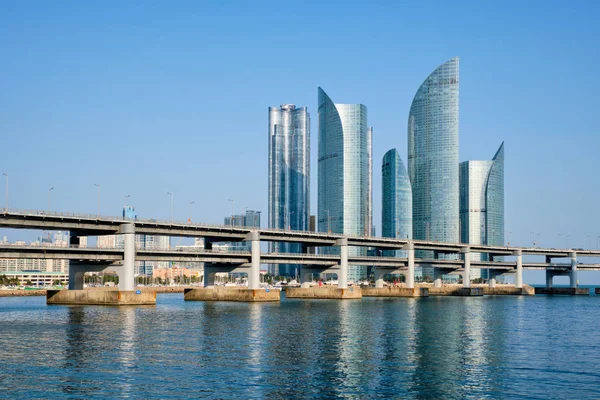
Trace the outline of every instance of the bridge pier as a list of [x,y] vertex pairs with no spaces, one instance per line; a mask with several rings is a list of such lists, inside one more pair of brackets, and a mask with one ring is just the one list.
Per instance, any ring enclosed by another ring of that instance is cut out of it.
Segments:
[[252,231],[247,235],[246,240],[251,242],[251,265],[250,269],[248,273],[248,289],[259,289],[260,277],[260,237],[258,231]]
[[405,278],[406,288],[414,289],[415,273],[415,254],[414,245],[411,241],[402,248],[406,251],[408,260],[407,261],[408,266],[407,272]]
[[546,289],[552,289],[553,278],[554,276],[554,272],[550,270],[546,270]]
[[570,252],[571,269],[570,274],[570,287],[574,289],[578,288],[578,281],[577,277],[578,273],[577,268],[577,256],[576,252]]
[[135,241],[135,226],[131,223],[120,225],[120,232],[124,237],[124,255],[123,266],[118,273],[119,277],[119,289],[125,291],[131,291],[135,289],[135,258],[136,254]]
[[383,280],[384,275],[388,272],[386,270],[379,268],[378,267],[375,271],[375,287],[378,288],[383,288],[384,286],[384,278]]
[[524,288],[523,287],[523,275],[522,254],[522,250],[516,250],[514,254],[515,254],[517,259],[516,264],[515,284],[515,288],[520,289]]
[[470,288],[470,260],[470,248],[468,247],[463,247],[461,250],[462,255],[463,253],[464,261],[463,283],[463,287],[467,289]]
[[346,238],[336,239],[336,245],[340,247],[340,260],[338,276],[338,289],[346,289],[348,286],[347,282],[348,280],[348,239]]

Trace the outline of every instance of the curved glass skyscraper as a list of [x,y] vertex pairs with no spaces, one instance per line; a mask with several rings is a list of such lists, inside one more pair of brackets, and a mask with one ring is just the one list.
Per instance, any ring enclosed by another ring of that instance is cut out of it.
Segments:
[[[413,198],[413,237],[417,239],[456,243],[459,239],[459,189],[458,185],[459,129],[459,60],[457,56],[443,64],[430,74],[417,91],[410,109],[408,124],[408,171],[411,183]],[[433,253],[420,251],[418,257],[432,257]],[[423,275],[433,275],[431,271],[423,269]]]
[[[371,173],[372,169],[372,130],[367,127],[367,107],[361,104],[334,104],[329,97],[322,89],[318,87],[319,136],[318,155],[318,231],[362,236],[370,235],[372,227],[371,203],[372,193]],[[348,280],[357,280],[366,276],[366,267],[349,266]],[[365,248],[349,248],[349,255],[366,255]],[[331,252],[337,249],[324,249],[324,252]]]
[[[407,171],[396,149],[391,149],[384,155],[382,163],[382,237],[405,238],[411,239],[413,231],[412,220],[412,193],[410,181]],[[406,252],[401,250],[384,251],[384,256],[389,256],[406,257]]]
[[[269,107],[269,159],[268,212],[269,228],[300,230],[307,231],[309,227],[310,209],[310,117],[306,107],[297,108],[291,104],[285,104],[279,107]],[[273,243],[270,251],[295,253],[303,251],[300,243]],[[277,275],[286,275],[291,276],[295,274],[295,265],[280,265],[277,271],[272,271]]]
[[[500,147],[491,161],[467,161],[460,163],[460,212],[461,242],[472,244],[497,245],[504,245],[504,142]],[[482,277],[487,278],[485,269],[480,276],[478,269],[472,269],[471,274],[471,279]],[[472,253],[471,256],[472,260],[488,260],[487,254]]]

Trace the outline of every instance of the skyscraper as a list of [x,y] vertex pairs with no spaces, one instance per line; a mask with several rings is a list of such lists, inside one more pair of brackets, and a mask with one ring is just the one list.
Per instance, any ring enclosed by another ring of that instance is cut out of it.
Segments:
[[[382,237],[411,239],[413,234],[412,217],[412,192],[409,178],[405,167],[396,149],[391,149],[384,155],[382,163]],[[405,251],[397,250],[390,250],[383,253],[386,256],[391,256],[406,257]]]
[[[306,107],[297,108],[291,104],[284,104],[279,107],[269,107],[269,157],[268,212],[269,228],[285,229],[306,231],[309,227],[310,207],[310,117]],[[297,243],[272,243],[271,251],[276,252],[297,253],[302,252],[302,245]],[[275,275],[292,275],[296,269],[296,265],[279,265]]]
[[[334,104],[325,92],[319,86],[318,91],[319,132],[318,165],[318,227],[320,232],[330,232],[361,236],[369,235],[372,228],[372,210],[371,199],[372,177],[369,173],[372,169],[372,130],[367,127],[367,107],[361,104]],[[356,281],[366,276],[367,268],[362,266],[349,266],[348,279]],[[349,255],[366,255],[365,248],[349,248]],[[323,249],[328,253],[338,249]]]
[[[458,186],[459,128],[459,60],[457,56],[441,65],[427,77],[416,93],[410,109],[408,124],[408,170],[413,194],[413,235],[415,239],[449,242],[459,242],[459,190]],[[434,276],[431,268],[423,268],[423,276]],[[418,257],[433,257],[432,252],[420,251]]]
[[[504,142],[500,147],[491,161],[467,161],[460,163],[460,214],[461,242],[472,244],[497,245],[504,245]],[[486,278],[485,270],[480,274],[478,269],[471,269],[471,279]],[[488,260],[487,254],[471,253],[472,260]]]

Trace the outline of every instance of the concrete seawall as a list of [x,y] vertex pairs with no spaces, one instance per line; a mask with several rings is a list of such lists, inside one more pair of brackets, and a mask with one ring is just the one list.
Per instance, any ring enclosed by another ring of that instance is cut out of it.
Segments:
[[556,295],[589,295],[589,288],[552,288],[548,289],[544,287],[535,287],[535,294]]
[[484,292],[483,288],[476,287],[466,288],[462,287],[462,285],[453,285],[451,286],[444,286],[437,288],[433,287],[429,287],[429,296],[483,296]]
[[113,306],[132,305],[156,305],[156,293],[152,292],[130,291],[121,291],[115,290],[111,291],[99,290],[47,290],[47,304],[80,305],[109,305]]
[[[0,297],[30,296],[46,296],[48,290],[62,290],[60,289],[47,289],[29,290],[18,289],[14,290],[0,290]],[[164,287],[156,286],[147,286],[145,287],[136,287],[136,290],[139,290],[143,292],[149,292],[161,294],[162,293],[184,293],[184,290],[193,287],[183,286],[168,286]],[[118,291],[118,287],[92,287],[86,288],[83,290],[98,291]]]
[[378,288],[370,287],[366,287],[361,288],[363,297],[429,297],[429,288],[423,287],[412,288],[396,287],[391,287]]
[[322,287],[300,288],[294,288],[288,287],[286,291],[286,298],[317,299],[362,299],[362,292],[361,288],[353,287],[342,289],[335,287]]
[[189,301],[226,301],[249,302],[263,302],[280,301],[280,290],[253,289],[230,287],[220,287],[218,286],[213,288],[187,288],[184,292],[184,300]]

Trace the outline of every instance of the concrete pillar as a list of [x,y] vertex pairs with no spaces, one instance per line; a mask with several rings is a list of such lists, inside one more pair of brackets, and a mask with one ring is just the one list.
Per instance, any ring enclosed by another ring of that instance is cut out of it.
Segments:
[[406,287],[412,290],[415,286],[415,246],[409,242],[404,247],[406,250],[406,254],[408,258],[408,269],[406,272]]
[[206,288],[213,287],[214,285],[216,271],[215,270],[212,263],[205,263],[204,265],[203,280],[203,287]]
[[577,288],[578,286],[577,273],[577,257],[576,252],[572,252],[570,253],[571,263],[570,280],[570,284],[571,288]]
[[464,257],[464,262],[463,283],[463,287],[466,288],[470,288],[470,248],[466,247],[465,247],[461,249],[461,253],[463,253]]
[[383,278],[386,272],[385,270],[380,269],[376,269],[375,272],[375,287],[378,288],[383,288],[384,286],[384,280]]
[[442,286],[442,278],[443,272],[436,268],[434,270],[434,277],[433,275],[434,281],[434,287],[437,288],[441,288]]
[[310,287],[310,283],[312,279],[312,271],[308,269],[303,267],[304,268],[301,268],[300,278],[301,282],[301,288],[308,288]]
[[546,270],[546,289],[550,289],[552,288],[552,284],[553,276],[554,276],[553,271],[549,270]]
[[347,238],[336,239],[336,245],[340,246],[340,262],[338,276],[338,288],[344,289],[348,287],[347,283],[348,279],[348,242]]
[[490,278],[489,281],[489,287],[491,288],[495,288],[496,286],[496,281],[495,276],[494,278]]
[[132,291],[135,287],[135,281],[134,277],[135,273],[135,258],[136,254],[135,241],[135,225],[130,223],[128,224],[124,224],[120,226],[120,232],[124,237],[124,258],[123,262],[122,273],[119,273],[119,290],[124,291]]
[[250,270],[248,273],[248,289],[258,289],[260,281],[260,237],[258,231],[252,231],[247,235],[246,240],[251,242],[251,265]]
[[82,266],[75,263],[71,262],[69,266],[69,281],[68,290],[84,290],[84,280],[85,268]]
[[518,249],[515,253],[515,254],[517,258],[516,265],[515,284],[515,288],[521,289],[523,286],[523,276],[522,255],[522,251]]

